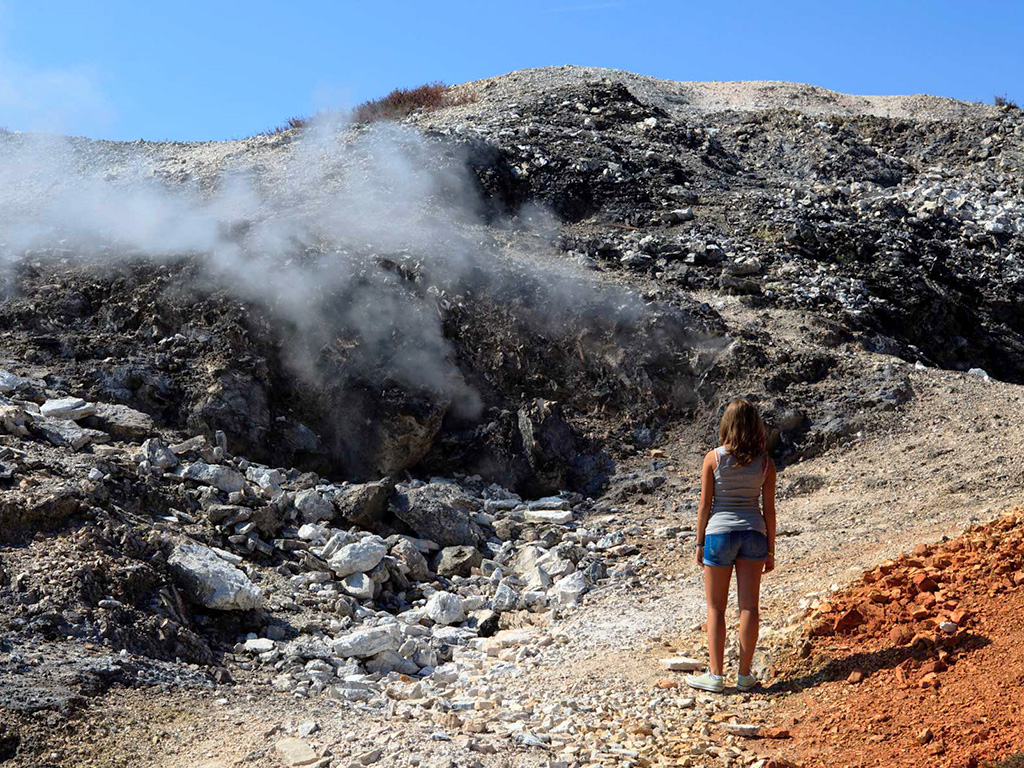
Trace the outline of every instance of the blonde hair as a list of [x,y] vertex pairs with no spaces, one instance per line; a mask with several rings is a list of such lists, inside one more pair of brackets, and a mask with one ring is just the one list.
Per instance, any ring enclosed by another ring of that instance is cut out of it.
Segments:
[[720,424],[719,434],[721,443],[740,465],[747,465],[765,453],[767,432],[756,407],[748,399],[738,398],[729,403],[724,412]]

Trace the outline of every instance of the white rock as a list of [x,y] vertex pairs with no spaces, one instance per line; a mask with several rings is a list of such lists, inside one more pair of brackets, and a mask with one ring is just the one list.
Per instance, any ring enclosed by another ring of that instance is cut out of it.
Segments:
[[383,540],[376,536],[367,536],[359,541],[343,546],[334,554],[330,558],[328,563],[337,576],[344,577],[354,573],[365,573],[370,571],[378,565],[387,553],[387,547]]
[[515,610],[519,603],[520,597],[518,593],[506,584],[499,584],[492,600],[492,609],[499,612],[505,612]]
[[281,483],[285,481],[286,477],[280,470],[249,465],[246,469],[246,478],[260,487],[266,490],[278,490]]
[[662,659],[660,661],[661,666],[668,671],[694,671],[702,668],[703,662],[698,660],[686,657],[671,657]]
[[167,562],[171,571],[189,595],[192,600],[208,608],[219,610],[253,610],[262,605],[262,593],[242,571],[224,560],[208,547],[191,543],[181,543],[176,545]]
[[959,628],[957,624],[951,621],[944,621],[939,626],[940,630],[947,634],[955,634]]
[[295,496],[294,506],[300,513],[303,521],[307,523],[314,523],[333,518],[335,511],[334,505],[324,498],[322,494],[313,489],[298,492]]
[[198,461],[186,467],[182,474],[182,478],[214,487],[226,493],[241,491],[246,485],[245,478],[235,470],[219,465],[211,465],[201,461]]
[[437,591],[427,601],[426,609],[428,617],[437,624],[448,625],[459,623],[465,620],[464,604],[462,598],[449,592]]
[[375,585],[372,579],[366,573],[354,573],[345,577],[342,581],[342,589],[346,594],[359,600],[367,600],[373,598]]
[[585,578],[582,572],[577,571],[561,578],[556,581],[554,585],[555,598],[558,604],[565,606],[569,606],[575,604],[586,590],[588,586]]
[[77,420],[95,413],[95,406],[80,398],[72,398],[49,399],[40,407],[40,411],[43,416],[56,419]]
[[527,522],[553,524],[562,525],[571,522],[573,518],[573,514],[571,510],[546,509],[527,509],[524,513],[524,517]]
[[316,763],[319,759],[317,754],[305,741],[292,737],[280,740],[274,745],[279,756],[286,766],[290,768],[299,768]]
[[266,638],[250,638],[244,642],[245,651],[252,653],[263,653],[273,650],[275,645],[274,641]]
[[342,658],[367,658],[387,650],[397,651],[400,644],[401,635],[397,624],[393,623],[374,627],[360,627],[350,631],[332,641],[331,646],[335,654]]

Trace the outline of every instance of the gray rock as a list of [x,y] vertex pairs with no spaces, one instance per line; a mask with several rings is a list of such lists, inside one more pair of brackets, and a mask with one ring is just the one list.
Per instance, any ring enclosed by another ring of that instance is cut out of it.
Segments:
[[169,569],[191,600],[205,607],[218,610],[252,610],[262,606],[262,594],[245,573],[220,557],[209,547],[191,543],[178,543],[167,560]]
[[506,612],[515,610],[519,607],[520,599],[519,594],[507,584],[501,583],[497,588],[492,601],[493,609],[498,612]]
[[149,461],[151,466],[164,470],[168,470],[172,469],[178,465],[178,459],[162,440],[158,438],[150,438],[143,443],[141,448],[144,459]]
[[310,745],[298,738],[288,737],[276,742],[275,749],[282,762],[290,768],[302,768],[318,762],[319,757]]
[[262,653],[270,651],[274,649],[275,645],[274,641],[268,638],[250,638],[244,642],[244,651],[252,653]]
[[364,529],[372,529],[381,522],[387,513],[387,503],[394,484],[386,480],[376,482],[346,485],[334,492],[332,500],[340,517]]
[[76,420],[92,415],[95,411],[95,406],[80,398],[72,398],[48,399],[40,408],[40,412],[44,417],[55,419]]
[[354,573],[366,573],[376,567],[387,553],[387,545],[377,536],[368,536],[358,541],[343,546],[329,558],[328,563],[337,576],[344,577]]
[[368,658],[388,650],[397,651],[400,644],[400,633],[397,624],[393,623],[374,627],[360,627],[350,631],[332,640],[331,646],[336,655],[342,658]]
[[333,519],[335,512],[335,508],[321,493],[313,489],[297,492],[294,501],[294,505],[301,515],[303,522],[312,523]]
[[553,590],[555,594],[555,599],[558,604],[564,606],[569,606],[577,603],[588,587],[584,574],[578,571],[559,578],[554,584]]
[[393,501],[393,509],[396,516],[410,527],[420,536],[431,540],[443,547],[447,546],[464,545],[477,546],[484,538],[482,531],[470,518],[470,512],[476,506],[473,500],[455,484],[433,482],[414,488],[408,488],[397,493]]
[[115,440],[132,441],[138,441],[143,440],[154,433],[156,429],[154,420],[147,414],[124,405],[118,404],[97,403],[93,414],[82,421],[84,426],[101,430],[110,434]]
[[573,515],[572,510],[538,509],[529,509],[524,512],[525,521],[533,523],[546,523],[550,524],[563,525],[572,521]]
[[192,480],[201,484],[211,486],[226,493],[232,493],[242,490],[246,485],[245,478],[237,471],[221,465],[211,465],[201,461],[197,461],[184,469],[181,476],[187,480]]
[[450,592],[437,591],[427,601],[426,609],[428,617],[437,624],[446,626],[459,623],[465,620],[465,615],[462,598]]
[[62,419],[49,419],[37,417],[32,421],[31,430],[57,447],[66,447],[76,451],[81,449],[98,438],[101,440],[107,437],[104,433],[80,427],[73,421]]
[[405,658],[395,651],[391,650],[386,650],[368,659],[365,663],[366,670],[371,673],[379,672],[386,674],[392,672],[409,675],[416,675],[421,667],[413,659]]
[[376,585],[373,579],[365,573],[354,573],[347,576],[342,580],[341,585],[344,592],[350,596],[359,600],[368,600],[374,597]]
[[474,567],[478,567],[482,562],[483,556],[479,550],[471,546],[451,546],[443,548],[438,556],[435,569],[438,575],[446,577],[459,576],[469,577]]
[[433,575],[423,554],[407,539],[403,537],[397,537],[397,541],[391,546],[390,555],[395,558],[401,571],[412,581],[424,582],[432,580]]
[[12,392],[24,386],[31,384],[31,379],[13,374],[5,370],[0,370],[0,393],[5,394]]

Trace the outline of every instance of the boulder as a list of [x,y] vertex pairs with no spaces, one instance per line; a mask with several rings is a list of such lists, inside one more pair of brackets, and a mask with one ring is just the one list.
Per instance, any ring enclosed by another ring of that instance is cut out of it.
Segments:
[[254,610],[262,605],[262,594],[245,573],[220,557],[209,547],[192,543],[179,543],[174,548],[167,562],[173,576],[191,600],[205,607],[217,610]]
[[396,493],[392,506],[395,516],[407,525],[420,536],[431,540],[443,547],[461,545],[475,546],[484,540],[483,531],[470,519],[470,512],[475,506],[473,500],[455,484],[435,482],[418,487],[410,487]]
[[413,675],[419,673],[420,665],[411,659],[405,658],[395,651],[386,650],[365,661],[365,666],[368,672],[387,674],[393,672],[408,675]]
[[465,618],[463,599],[457,595],[444,591],[437,591],[427,601],[426,609],[428,617],[437,624],[445,626],[462,622]]
[[573,521],[573,514],[571,510],[544,509],[527,509],[524,514],[526,522],[534,523],[563,525]]
[[192,480],[198,483],[214,487],[226,493],[241,491],[246,485],[245,479],[239,472],[221,465],[211,465],[201,461],[197,461],[184,469],[181,476],[187,480]]
[[276,742],[275,749],[279,757],[288,768],[302,768],[306,766],[310,766],[319,761],[319,757],[314,749],[302,739],[291,737],[287,737]]
[[470,577],[473,567],[479,567],[483,559],[482,553],[473,546],[448,546],[442,549],[437,559],[435,569],[438,575],[446,577],[459,576]]
[[496,590],[492,602],[493,610],[497,612],[506,612],[516,610],[520,602],[520,595],[506,583],[500,583]]
[[50,399],[43,403],[39,412],[45,417],[53,419],[78,420],[91,415],[95,412],[95,406],[80,398],[69,397],[71,398]]
[[168,470],[172,469],[178,465],[178,460],[174,453],[170,450],[164,442],[158,438],[149,438],[142,444],[141,449],[144,459],[148,461],[152,467],[158,468],[162,470]]
[[352,630],[332,640],[331,646],[336,655],[342,658],[369,658],[387,650],[396,651],[400,644],[401,635],[397,624],[391,623],[373,627],[360,627]]
[[83,426],[97,429],[107,432],[116,440],[133,442],[143,440],[153,434],[156,428],[153,418],[147,414],[124,405],[118,404],[97,403],[93,414],[82,420]]
[[0,406],[0,429],[9,434],[22,437],[28,437],[30,433],[27,425],[29,418],[22,407],[11,404],[4,404]]
[[373,482],[347,485],[342,487],[333,494],[333,502],[339,515],[346,520],[364,529],[372,529],[382,521],[387,512],[387,503],[394,486],[387,480]]
[[374,596],[376,585],[373,579],[365,573],[353,573],[342,579],[341,586],[344,592],[351,597],[361,601],[372,599]]
[[322,494],[314,489],[297,492],[294,501],[294,506],[299,512],[304,523],[313,523],[333,519],[335,512],[335,508]]
[[387,553],[387,545],[377,536],[367,536],[360,540],[340,547],[328,560],[329,565],[336,575],[342,578],[355,573],[365,573],[370,571],[378,565]]
[[559,578],[554,584],[553,590],[555,595],[555,600],[559,605],[566,606],[573,605],[578,602],[581,597],[588,587],[584,574],[580,570]]
[[52,444],[58,447],[66,447],[76,451],[81,449],[93,441],[102,441],[108,437],[104,433],[80,427],[74,421],[63,419],[54,419],[35,417],[32,422],[31,427],[32,431]]
[[400,569],[411,581],[424,582],[432,580],[433,575],[423,554],[405,537],[396,537],[396,541],[391,545],[390,555],[395,558]]

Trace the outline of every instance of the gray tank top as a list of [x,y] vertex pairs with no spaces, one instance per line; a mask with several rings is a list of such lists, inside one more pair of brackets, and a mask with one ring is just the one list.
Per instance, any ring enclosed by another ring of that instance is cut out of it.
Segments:
[[710,534],[725,533],[733,531],[756,531],[766,535],[766,525],[760,509],[759,501],[764,480],[766,463],[763,456],[744,466],[739,464],[724,446],[715,449],[718,465],[714,472],[715,485],[710,516],[705,533]]

